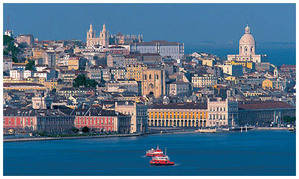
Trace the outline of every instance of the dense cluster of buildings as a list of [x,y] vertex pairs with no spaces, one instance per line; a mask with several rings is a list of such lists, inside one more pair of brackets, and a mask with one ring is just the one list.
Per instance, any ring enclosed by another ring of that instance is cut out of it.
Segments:
[[25,133],[34,131],[48,133],[70,133],[76,129],[87,127],[92,131],[98,133],[104,132],[123,133],[146,133],[152,127],[206,128],[215,127],[226,127],[250,125],[255,126],[270,126],[281,125],[285,116],[295,116],[295,65],[276,66],[263,60],[264,56],[255,54],[255,41],[247,25],[239,43],[239,54],[229,55],[224,60],[212,54],[197,52],[190,54],[184,54],[184,43],[155,40],[147,42],[143,41],[143,34],[136,35],[110,34],[105,24],[99,33],[90,25],[86,38],[86,43],[76,40],[40,41],[29,34],[15,36],[9,31],[4,34],[13,38],[13,44],[20,49],[16,60],[9,54],[4,56],[3,61],[4,77],[3,81],[4,97],[4,133]]

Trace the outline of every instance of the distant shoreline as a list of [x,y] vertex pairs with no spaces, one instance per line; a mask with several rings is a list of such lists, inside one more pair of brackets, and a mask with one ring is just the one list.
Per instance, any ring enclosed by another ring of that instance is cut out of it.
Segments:
[[[15,138],[11,138],[3,139],[3,142],[25,142],[34,141],[53,140],[59,140],[78,139],[86,139],[101,138],[120,137],[127,137],[142,136],[147,135],[166,134],[178,134],[195,133],[199,133],[201,132],[197,132],[189,130],[190,131],[166,131],[149,133],[141,134],[124,134],[110,135],[90,136],[82,136],[62,137],[33,137]],[[289,130],[289,128],[285,127],[258,127],[251,129],[252,130]],[[241,132],[239,131],[219,131],[215,133],[232,132]]]

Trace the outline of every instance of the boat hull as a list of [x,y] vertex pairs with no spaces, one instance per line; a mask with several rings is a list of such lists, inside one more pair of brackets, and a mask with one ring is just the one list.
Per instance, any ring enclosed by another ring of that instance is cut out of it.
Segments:
[[159,166],[166,165],[174,165],[174,162],[161,162],[151,161],[150,164],[153,165]]

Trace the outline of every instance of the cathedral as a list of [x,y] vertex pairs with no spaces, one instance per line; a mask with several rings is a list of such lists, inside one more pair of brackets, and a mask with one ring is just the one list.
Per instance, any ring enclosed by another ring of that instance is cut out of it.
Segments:
[[93,29],[92,24],[90,24],[90,28],[88,32],[87,33],[87,37],[86,44],[87,48],[90,48],[96,46],[94,45],[99,45],[103,47],[106,47],[106,49],[109,45],[109,33],[106,29],[106,27],[104,23],[103,28],[101,32],[100,31],[100,35],[101,36],[97,37],[96,36],[95,30],[94,32]]
[[230,61],[244,61],[257,63],[261,63],[261,55],[259,55],[255,54],[255,41],[253,36],[250,31],[250,27],[247,25],[245,28],[245,32],[243,36],[241,38],[239,42],[239,54],[233,55],[227,55],[227,60]]

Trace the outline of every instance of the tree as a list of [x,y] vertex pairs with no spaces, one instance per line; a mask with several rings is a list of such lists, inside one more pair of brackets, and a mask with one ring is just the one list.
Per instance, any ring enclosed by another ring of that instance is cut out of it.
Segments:
[[87,133],[91,130],[86,126],[82,128],[82,132]]
[[89,87],[96,88],[97,84],[98,84],[95,80],[87,78],[85,75],[86,74],[80,74],[74,79],[73,83],[73,87],[77,87],[76,88],[84,86],[85,87]]
[[29,70],[34,71],[35,69],[35,62],[33,60],[29,60],[29,61],[26,65],[25,70]]
[[284,116],[283,119],[283,121],[287,123],[292,124],[296,122],[296,117]]
[[78,133],[79,131],[79,129],[75,127],[73,127],[72,130],[74,133]]
[[14,39],[12,37],[5,35],[4,34],[3,39],[4,50],[3,53],[5,55],[11,55],[13,62],[18,62],[17,55],[21,52],[20,48],[16,47],[14,44]]

